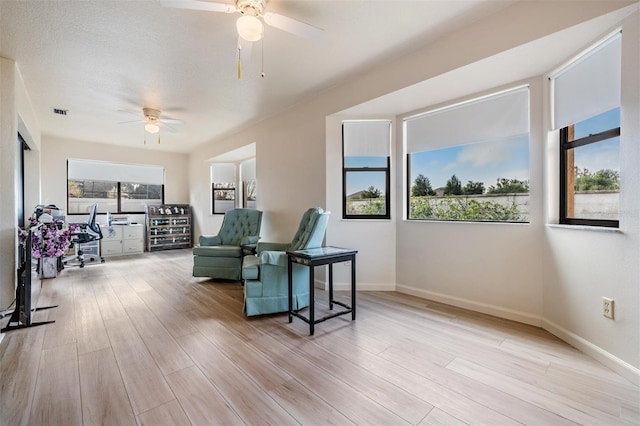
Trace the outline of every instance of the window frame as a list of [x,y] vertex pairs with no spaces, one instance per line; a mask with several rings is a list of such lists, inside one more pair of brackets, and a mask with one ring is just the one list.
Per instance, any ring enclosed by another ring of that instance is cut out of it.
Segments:
[[[93,179],[71,179],[67,178],[67,215],[72,216],[85,215],[89,213],[70,213],[69,202],[70,199],[69,194],[69,181],[77,181],[84,180],[82,181],[105,182],[112,182],[116,183],[116,194],[115,198],[117,211],[108,213],[115,214],[145,214],[145,211],[122,211],[122,206],[121,199],[122,195],[121,190],[121,183],[139,183],[137,182],[107,181],[103,180]],[[159,186],[161,186],[161,205],[165,203],[165,185],[163,184]],[[108,214],[105,212],[100,212],[99,214]],[[156,184],[143,184],[146,185],[158,185]]]
[[570,141],[569,139],[570,133],[574,124],[559,129],[559,198],[559,223],[565,225],[590,226],[619,228],[619,220],[601,219],[590,219],[567,217],[568,196],[567,185],[569,179],[567,166],[568,156],[567,154],[568,150],[595,143],[601,142],[616,137],[620,137],[620,127],[608,129],[595,134],[591,134],[582,138]]
[[222,211],[216,211],[215,207],[216,205],[216,200],[215,195],[216,191],[233,191],[233,205],[232,209],[237,207],[237,199],[238,201],[236,183],[234,182],[224,182],[227,183],[232,183],[234,187],[226,188],[215,188],[216,183],[212,181],[211,185],[211,189],[212,203],[211,207],[212,211],[212,214],[220,215],[224,215],[228,210]]
[[[342,195],[343,207],[343,219],[390,219],[390,157],[386,156],[387,166],[385,167],[344,167],[344,151],[343,149],[343,162],[342,166],[343,172],[342,171],[343,183]],[[347,173],[360,173],[360,172],[364,173],[371,172],[385,172],[385,209],[386,213],[383,215],[376,215],[370,214],[366,215],[362,214],[359,215],[347,213]]]
[[[342,138],[342,218],[344,219],[383,220],[391,220],[391,160],[390,151],[386,158],[386,167],[345,167],[345,128],[343,122],[341,126]],[[385,214],[375,215],[376,214],[359,215],[347,213],[347,173],[359,173],[361,172],[381,172],[385,173]],[[389,122],[390,132],[392,128],[392,122],[389,120],[375,120]],[[391,133],[389,142],[391,143]]]

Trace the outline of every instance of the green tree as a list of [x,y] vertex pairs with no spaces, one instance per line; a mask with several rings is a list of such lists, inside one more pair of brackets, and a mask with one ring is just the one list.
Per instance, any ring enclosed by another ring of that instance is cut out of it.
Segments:
[[412,196],[416,197],[425,196],[433,196],[437,194],[435,192],[432,188],[429,178],[421,174],[419,174],[416,178],[413,185],[412,190]]
[[447,182],[445,187],[444,194],[445,195],[461,195],[462,193],[462,186],[460,180],[456,177],[455,173]]
[[468,181],[467,185],[463,188],[462,193],[466,195],[479,194],[483,194],[485,190],[484,183],[480,182]]
[[374,187],[375,186],[370,186],[367,190],[363,191],[362,196],[363,199],[369,199],[378,198],[382,195],[380,190]]
[[502,178],[498,178],[496,186],[491,185],[488,190],[486,194],[494,194],[517,193],[529,193],[529,181],[527,180],[510,179]]
[[590,173],[588,169],[581,169],[576,166],[574,170],[575,176],[575,189],[578,191],[614,190],[619,190],[619,172],[611,169],[601,169],[594,173]]

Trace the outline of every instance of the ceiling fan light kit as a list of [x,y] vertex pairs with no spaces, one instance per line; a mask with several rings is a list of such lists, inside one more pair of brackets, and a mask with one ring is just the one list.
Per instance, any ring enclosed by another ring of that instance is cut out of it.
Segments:
[[256,16],[244,15],[237,20],[236,25],[239,36],[245,40],[250,42],[254,42],[260,40],[263,36],[264,27],[262,23]]
[[155,124],[151,123],[147,123],[145,126],[145,129],[148,133],[153,134],[158,133],[159,131],[159,127]]

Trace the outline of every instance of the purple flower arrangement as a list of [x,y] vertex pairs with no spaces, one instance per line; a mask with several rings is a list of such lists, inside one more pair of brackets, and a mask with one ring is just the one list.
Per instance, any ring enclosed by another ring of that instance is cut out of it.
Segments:
[[53,219],[53,222],[40,224],[36,218],[30,217],[28,220],[30,225],[25,229],[19,229],[18,234],[20,244],[24,246],[30,229],[33,228],[32,239],[32,257],[38,259],[48,257],[56,258],[62,256],[70,246],[72,235],[78,228],[78,224],[69,224],[67,228],[62,229],[63,221]]

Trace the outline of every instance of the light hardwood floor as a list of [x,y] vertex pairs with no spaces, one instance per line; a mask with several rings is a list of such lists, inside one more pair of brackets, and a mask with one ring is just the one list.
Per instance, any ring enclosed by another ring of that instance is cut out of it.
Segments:
[[[249,319],[242,315],[242,288],[239,284],[192,278],[190,249],[108,259],[106,264],[64,270],[56,279],[43,280],[38,306],[58,304],[58,308],[36,313],[33,320],[56,319],[56,323],[7,333],[0,346],[0,425],[124,425],[133,424],[166,425],[257,424],[413,425],[512,424],[545,425],[579,424],[583,425],[640,424],[640,388],[543,330],[396,293],[358,292],[358,319],[353,323],[348,315],[316,325],[316,336],[308,336],[308,325],[297,319],[288,325],[286,313]],[[326,303],[323,292],[318,292],[317,304]]]

